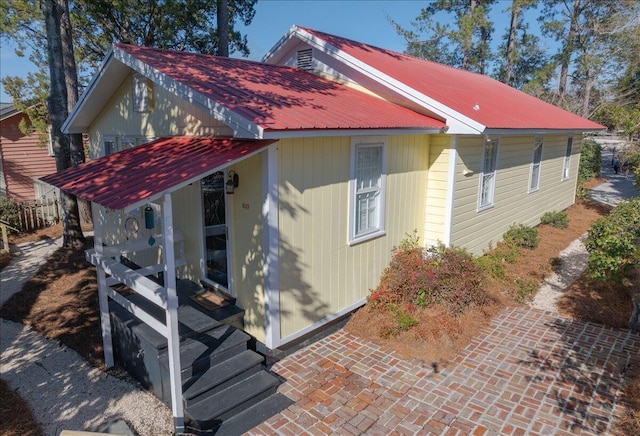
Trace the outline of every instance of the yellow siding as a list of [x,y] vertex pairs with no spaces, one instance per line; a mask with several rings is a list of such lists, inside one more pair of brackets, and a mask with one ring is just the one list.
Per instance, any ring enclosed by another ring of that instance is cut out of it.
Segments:
[[439,241],[443,241],[445,237],[445,227],[448,180],[448,176],[450,152],[450,137],[443,135],[431,136],[429,159],[429,166],[427,186],[428,190],[426,199],[425,228],[425,241],[429,244],[433,244]]
[[[475,254],[480,254],[491,244],[500,241],[504,232],[513,224],[521,223],[532,226],[539,224],[540,218],[545,212],[564,210],[574,202],[575,188],[579,158],[579,137],[575,135],[569,180],[561,181],[567,139],[566,135],[544,136],[544,140],[539,191],[528,193],[530,176],[534,136],[515,136],[501,137],[499,146],[494,207],[478,212],[477,208],[483,139],[479,137],[465,137],[459,139],[456,169],[456,187],[454,195],[454,211],[452,230],[452,245],[465,247]],[[465,168],[474,171],[472,175],[466,176],[462,174]]]
[[230,196],[232,218],[230,228],[233,240],[232,251],[234,269],[233,274],[233,289],[239,306],[245,309],[245,330],[263,343],[265,339],[264,300],[263,279],[262,198],[262,160],[261,155],[255,155],[231,167],[240,177],[240,183],[234,194]]
[[300,331],[324,317],[347,307],[365,298],[370,290],[376,287],[383,269],[388,265],[392,248],[400,242],[408,232],[416,230],[423,239],[429,151],[428,136],[394,136],[387,139],[386,235],[354,245],[348,246],[349,192],[351,137],[311,138],[283,140],[279,143],[279,191],[281,336],[286,337]]
[[131,76],[128,76],[90,126],[90,154],[93,159],[102,155],[101,145],[102,139],[106,136],[144,138],[155,138],[178,135],[231,135],[232,131],[223,124],[185,100],[176,96],[160,86],[153,86],[153,107],[150,112],[142,113],[132,111],[131,92]]

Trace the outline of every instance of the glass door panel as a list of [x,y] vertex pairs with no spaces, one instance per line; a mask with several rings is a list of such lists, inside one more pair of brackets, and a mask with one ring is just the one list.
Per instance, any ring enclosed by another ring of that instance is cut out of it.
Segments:
[[227,233],[225,203],[225,184],[224,173],[221,171],[213,174],[202,179],[202,187],[204,220],[205,255],[206,263],[205,270],[206,278],[226,289],[228,286],[227,263]]

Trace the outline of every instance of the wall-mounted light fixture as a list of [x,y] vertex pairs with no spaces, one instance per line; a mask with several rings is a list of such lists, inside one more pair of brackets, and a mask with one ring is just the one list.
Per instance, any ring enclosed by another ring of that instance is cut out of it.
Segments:
[[235,171],[231,170],[228,174],[228,179],[225,185],[227,194],[233,194],[236,187],[237,188],[239,184],[239,177],[237,173]]

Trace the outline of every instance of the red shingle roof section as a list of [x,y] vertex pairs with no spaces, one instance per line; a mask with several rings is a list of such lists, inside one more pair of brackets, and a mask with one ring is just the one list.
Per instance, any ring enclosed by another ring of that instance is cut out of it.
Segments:
[[323,129],[437,129],[445,127],[443,122],[407,109],[317,76],[297,68],[272,65],[245,60],[119,44],[114,45],[120,49],[174,80],[215,101],[226,108],[269,131]]
[[306,28],[298,27],[305,31],[395,79],[454,110],[492,129],[534,129],[601,130],[603,126],[545,102],[484,75],[458,69],[347,39]]
[[257,151],[271,144],[277,140],[245,140],[216,137],[180,136],[161,139],[110,155],[41,178],[44,182],[113,210],[121,210],[140,202],[173,190],[175,186],[194,181],[241,158]]

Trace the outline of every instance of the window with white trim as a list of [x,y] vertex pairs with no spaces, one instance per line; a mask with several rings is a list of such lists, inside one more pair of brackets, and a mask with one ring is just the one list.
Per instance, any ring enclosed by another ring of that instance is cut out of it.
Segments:
[[132,75],[132,103],[134,112],[150,112],[152,107],[153,86],[146,76],[137,73]]
[[121,140],[121,149],[124,150],[128,149],[133,148],[136,146],[136,139],[131,137],[123,137]]
[[572,147],[573,137],[568,137],[567,140],[566,150],[565,155],[563,167],[562,179],[563,181],[569,179],[570,175],[570,165],[571,161]]
[[363,241],[384,234],[385,191],[386,185],[386,139],[382,137],[356,138],[352,143],[350,195],[350,205],[349,242],[354,243]]
[[541,165],[543,146],[543,137],[538,137],[538,136],[534,138],[534,144],[532,160],[530,176],[529,192],[533,192],[539,190],[539,186],[541,169]]
[[114,137],[109,137],[105,136],[103,139],[103,143],[104,153],[105,156],[112,154],[118,151],[117,147],[116,138]]
[[493,206],[495,194],[495,185],[497,165],[497,161],[499,142],[497,139],[485,140],[483,147],[482,168],[482,173],[480,177],[480,182],[478,204],[478,209],[482,210]]

